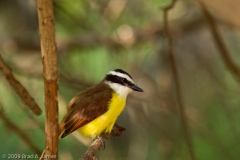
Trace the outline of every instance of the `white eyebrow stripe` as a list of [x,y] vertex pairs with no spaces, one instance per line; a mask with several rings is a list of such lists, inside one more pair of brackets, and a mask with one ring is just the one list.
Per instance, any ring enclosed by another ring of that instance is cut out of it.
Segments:
[[107,74],[111,75],[115,75],[123,78],[127,78],[126,79],[134,84],[136,84],[134,82],[128,75],[114,71],[111,71]]

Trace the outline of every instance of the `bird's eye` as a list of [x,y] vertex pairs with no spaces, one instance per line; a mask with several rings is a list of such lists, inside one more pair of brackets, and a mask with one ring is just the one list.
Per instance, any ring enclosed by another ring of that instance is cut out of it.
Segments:
[[128,79],[124,78],[121,80],[125,83],[128,81],[126,80]]

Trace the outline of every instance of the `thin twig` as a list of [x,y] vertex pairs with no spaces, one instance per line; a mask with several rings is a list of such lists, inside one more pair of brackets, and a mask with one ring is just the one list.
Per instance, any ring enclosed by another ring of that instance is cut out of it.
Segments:
[[101,138],[97,138],[91,145],[85,153],[79,160],[94,160],[96,159],[95,154],[96,156],[97,152],[101,150],[103,146],[102,147],[102,143],[104,143],[109,139],[112,137],[118,136],[122,135],[125,131],[126,130],[125,128],[120,126],[116,124],[115,125],[113,129],[111,134],[104,134],[99,137]]
[[25,133],[24,133],[13,123],[1,112],[3,111],[0,111],[0,119],[2,119],[2,120],[8,128],[17,134],[18,134],[21,139],[35,152],[39,155],[41,154],[41,152],[33,143]]
[[57,83],[58,79],[58,71],[57,54],[57,50],[55,38],[54,20],[53,9],[53,0],[37,0],[37,7],[38,13],[39,27],[41,47],[42,59],[43,67],[44,83],[45,101],[46,123],[45,127],[46,145],[44,151],[45,156],[42,156],[46,159],[56,159],[58,154],[58,93],[57,95],[58,87]]
[[238,82],[240,79],[240,67],[235,64],[232,60],[230,56],[230,54],[226,46],[223,41],[221,36],[217,28],[216,23],[214,19],[209,12],[205,6],[203,2],[199,1],[198,1],[204,14],[209,25],[210,30],[216,45],[219,50],[219,52],[225,65],[229,70],[231,73],[238,77]]
[[164,28],[167,35],[168,45],[170,60],[172,68],[173,75],[175,80],[176,91],[177,95],[177,99],[179,104],[180,116],[182,127],[188,150],[191,160],[195,160],[196,159],[195,156],[191,138],[185,114],[185,108],[182,96],[182,91],[180,83],[175,59],[173,51],[171,32],[170,32],[168,24],[168,10],[172,8],[173,7],[176,0],[174,0],[170,6],[165,8],[164,11]]
[[6,64],[0,54],[0,69],[5,77],[9,83],[13,88],[15,91],[19,96],[24,104],[26,104],[32,111],[35,115],[39,115],[43,112],[42,111],[41,109],[30,95],[26,89],[17,81],[13,75],[11,70],[9,66]]

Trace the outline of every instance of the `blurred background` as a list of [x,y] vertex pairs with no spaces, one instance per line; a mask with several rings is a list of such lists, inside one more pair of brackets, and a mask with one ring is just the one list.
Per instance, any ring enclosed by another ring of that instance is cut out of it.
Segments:
[[[127,106],[116,123],[126,128],[126,132],[121,136],[107,141],[105,150],[101,150],[97,155],[98,159],[111,160],[189,160],[190,158],[184,135],[180,117],[175,85],[168,50],[167,39],[163,26],[163,8],[171,4],[170,0],[100,0],[55,0],[54,5],[56,40],[58,48],[59,82],[59,122],[65,113],[67,104],[73,96],[82,90],[101,81],[106,73],[113,69],[120,68],[130,73],[137,84],[143,89],[144,93],[133,93],[128,97]],[[239,75],[233,73],[226,62],[226,57],[220,55],[220,50],[213,38],[211,30],[200,6],[197,1],[179,0],[171,10],[169,14],[169,23],[173,41],[173,50],[176,62],[185,110],[185,118],[187,122],[194,155],[197,160],[240,160],[240,124],[240,86]],[[11,68],[16,78],[23,84],[43,110],[43,115],[35,116],[22,102],[0,72],[0,107],[5,116],[25,133],[40,151],[44,150],[45,142],[44,122],[45,124],[44,89],[42,67],[36,8],[36,1],[30,0],[0,0],[0,53],[5,61]],[[206,0],[206,7],[214,18],[230,59],[230,64],[240,66],[240,39],[239,0]],[[35,154],[35,153],[4,121],[0,120],[0,154]],[[59,159],[75,160],[81,157],[92,141],[78,134],[74,133],[59,141]]]

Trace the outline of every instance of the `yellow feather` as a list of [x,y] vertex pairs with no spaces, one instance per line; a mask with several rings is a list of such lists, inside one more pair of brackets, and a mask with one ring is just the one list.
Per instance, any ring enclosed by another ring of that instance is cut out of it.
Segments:
[[103,133],[109,133],[111,132],[116,120],[125,107],[126,102],[126,98],[119,95],[120,94],[114,93],[113,94],[112,99],[109,104],[109,108],[107,112],[101,115],[92,121],[78,129],[79,132],[85,136],[89,136],[90,137],[95,138]]

